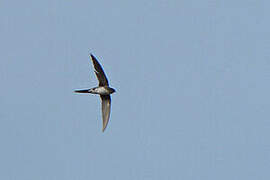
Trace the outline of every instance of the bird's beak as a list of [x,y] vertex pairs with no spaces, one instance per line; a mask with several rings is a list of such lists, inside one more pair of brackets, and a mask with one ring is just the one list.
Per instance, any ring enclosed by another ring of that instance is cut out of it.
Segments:
[[73,92],[78,93],[89,93],[89,90],[91,89],[86,89],[84,90],[76,90]]

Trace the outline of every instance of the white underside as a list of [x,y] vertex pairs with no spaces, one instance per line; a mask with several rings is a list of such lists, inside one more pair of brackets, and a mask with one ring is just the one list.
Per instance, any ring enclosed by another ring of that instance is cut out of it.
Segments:
[[107,89],[106,89],[103,87],[97,87],[99,88],[95,88],[94,93],[104,95],[109,95],[110,94]]

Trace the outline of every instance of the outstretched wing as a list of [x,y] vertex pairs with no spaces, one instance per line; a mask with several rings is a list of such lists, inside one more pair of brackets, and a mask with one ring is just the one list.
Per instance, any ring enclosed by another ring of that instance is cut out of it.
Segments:
[[95,73],[97,77],[99,82],[99,86],[109,86],[109,84],[106,76],[101,66],[97,60],[94,55],[90,54],[91,58],[92,59],[95,70]]
[[110,95],[100,95],[102,103],[102,115],[103,123],[103,127],[102,132],[103,130],[103,133],[106,128],[109,120],[111,107],[111,100]]

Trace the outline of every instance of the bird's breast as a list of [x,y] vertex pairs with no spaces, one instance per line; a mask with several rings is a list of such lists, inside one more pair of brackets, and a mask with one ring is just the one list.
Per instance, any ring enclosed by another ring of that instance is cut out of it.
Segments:
[[110,90],[105,87],[98,87],[94,89],[94,92],[97,94],[104,95],[108,95],[112,93],[109,91]]

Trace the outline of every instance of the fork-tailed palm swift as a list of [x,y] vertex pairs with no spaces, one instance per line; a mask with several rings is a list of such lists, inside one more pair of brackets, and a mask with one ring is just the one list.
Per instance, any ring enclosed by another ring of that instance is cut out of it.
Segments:
[[102,67],[97,60],[94,55],[90,54],[90,56],[92,60],[97,78],[99,82],[99,83],[98,87],[96,87],[89,89],[79,90],[75,90],[76,93],[84,93],[99,94],[101,98],[102,110],[103,127],[102,131],[104,132],[105,128],[106,129],[109,119],[110,115],[111,103],[111,99],[110,94],[114,93],[115,91],[113,88],[109,87],[109,83],[107,78],[102,68]]

